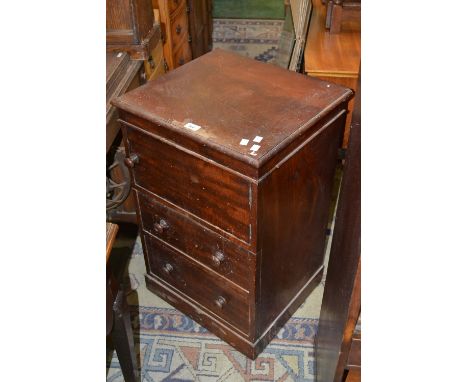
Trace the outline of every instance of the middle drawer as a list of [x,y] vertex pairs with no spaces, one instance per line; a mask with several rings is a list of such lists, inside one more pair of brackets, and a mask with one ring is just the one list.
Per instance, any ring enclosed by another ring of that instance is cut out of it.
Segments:
[[205,265],[217,273],[227,278],[248,291],[252,290],[250,286],[255,275],[255,256],[226,239],[182,214],[160,203],[153,197],[136,190],[138,196],[141,218],[143,229],[157,237]]

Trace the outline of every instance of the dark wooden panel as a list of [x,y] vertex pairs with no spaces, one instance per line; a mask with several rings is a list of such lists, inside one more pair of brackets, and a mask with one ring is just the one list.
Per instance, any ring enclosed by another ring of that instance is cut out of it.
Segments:
[[361,339],[359,338],[352,338],[349,353],[346,367],[349,369],[350,368],[360,368],[361,364]]
[[158,0],[158,7],[164,35],[164,56],[169,70],[174,69],[190,61],[192,57],[192,54],[189,39],[188,7],[186,0]]
[[[175,71],[169,72],[157,81],[153,81],[115,101],[118,107],[135,115],[157,122],[156,118],[167,128],[177,131],[184,130],[183,125],[189,121],[201,126],[200,130],[190,132],[193,140],[202,140],[205,145],[214,147],[258,168],[285,146],[321,121],[329,112],[353,96],[350,90],[337,85],[292,72],[229,52],[217,49]],[[264,137],[255,156],[250,153],[255,136]],[[245,146],[239,144],[243,138],[249,139],[249,144]]]
[[323,265],[328,213],[335,170],[338,158],[338,149],[342,138],[345,113],[283,163],[278,165],[272,173],[259,184],[259,245],[262,249],[261,254],[260,286],[259,292],[258,333],[260,333],[271,323],[298,292]]
[[172,47],[175,51],[181,44],[185,43],[187,45],[189,33],[188,28],[189,27],[188,22],[188,17],[185,9],[181,7],[171,18],[171,24],[170,24],[172,39]]
[[[131,168],[135,190],[139,193],[140,221],[146,239],[143,243],[148,274],[147,283],[149,288],[251,358],[257,356],[321,280],[322,274],[327,220],[335,169],[343,133],[348,101],[353,93],[347,89],[219,50],[202,56],[181,68],[167,74],[153,84],[147,84],[128,97],[122,97],[114,104],[119,108],[125,138],[128,164]],[[229,269],[215,270],[212,263],[212,252],[222,246],[234,261]],[[215,298],[226,293],[226,307],[216,314]],[[248,250],[253,261],[249,264],[239,264]],[[262,149],[252,156],[250,146],[257,142]],[[200,126],[194,130],[187,128],[187,122]],[[242,137],[250,141],[247,147],[240,144]],[[229,301],[234,301],[233,311],[228,312]],[[167,7],[167,2],[160,0],[158,4]]]
[[192,55],[190,47],[188,43],[184,41],[180,46],[176,52],[175,50],[173,54],[174,60],[174,68],[177,68],[185,64],[190,61],[191,61],[192,57]]
[[322,303],[316,345],[317,381],[322,382],[341,382],[348,356],[351,340],[360,310],[360,272],[361,196],[360,192],[361,182],[361,135],[360,106],[360,85],[358,84],[350,136],[349,146],[345,162],[341,190],[338,205],[326,281]]
[[[138,192],[142,225],[143,229],[197,260],[217,273],[227,278],[245,289],[250,290],[255,274],[255,256],[232,243],[204,226],[158,202],[152,197],[144,193]],[[167,223],[167,227],[161,230],[161,220]],[[220,254],[224,257],[220,262]],[[155,223],[160,225],[155,227]]]
[[118,116],[116,108],[110,104],[112,99],[126,92],[135,88],[140,85],[141,62],[130,60],[128,54],[124,52],[119,53],[115,52],[107,52],[106,57],[106,152],[108,151],[115,139],[120,129],[119,123],[117,122]]
[[211,10],[212,4],[212,0],[187,0],[190,8],[189,18],[190,26],[191,43],[193,58],[196,58],[210,51],[212,47],[212,15]]
[[131,32],[132,40],[133,42],[133,28],[131,6],[131,0],[106,0],[106,30],[109,32],[115,32],[124,31]]
[[[160,241],[145,233],[144,238],[147,247],[151,254],[149,255],[150,274],[151,274],[165,281],[183,293],[197,301],[215,315],[230,323],[238,328],[246,334],[248,334],[250,325],[249,302],[249,297],[248,293],[223,279],[216,274],[178,254]],[[222,306],[218,306],[216,302],[221,298],[225,300]],[[169,267],[170,271],[166,272]]]
[[133,59],[146,60],[160,39],[160,29],[154,22],[154,17],[151,0],[106,0],[106,49],[109,51],[127,51]]
[[250,208],[249,203],[250,183],[244,179],[237,176],[205,161],[173,147],[138,131],[132,128],[127,128],[127,138],[129,142],[129,153],[138,155],[139,162],[134,169],[134,175],[135,183],[143,187],[176,205],[202,218],[247,242],[250,242]]

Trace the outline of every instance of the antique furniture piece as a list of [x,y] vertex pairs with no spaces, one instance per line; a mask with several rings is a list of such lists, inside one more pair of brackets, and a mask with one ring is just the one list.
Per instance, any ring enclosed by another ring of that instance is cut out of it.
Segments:
[[111,100],[116,97],[126,92],[139,86],[145,82],[144,76],[143,61],[131,60],[129,56],[126,52],[107,52],[106,61],[106,149],[108,166],[107,171],[107,198],[106,203],[107,219],[114,222],[129,222],[136,223],[136,205],[133,197],[130,193],[130,177],[128,169],[124,164],[124,148],[121,147],[122,137],[119,124],[117,121],[118,115],[116,108],[111,105]]
[[360,121],[360,87],[358,82],[358,88],[351,127],[350,142],[345,161],[343,178],[340,196],[336,215],[336,219],[319,322],[318,333],[316,337],[316,344],[317,382],[335,382],[350,381],[352,377],[359,377],[352,380],[360,380],[360,324],[358,320],[361,306],[360,299],[360,210],[361,206],[360,185],[361,176],[360,171],[360,135],[361,130]]
[[108,222],[106,225],[106,262],[107,266],[106,295],[106,336],[111,336],[119,361],[125,382],[135,382],[139,380],[139,376],[132,328],[125,294],[119,283],[119,278],[109,264],[109,260],[118,229],[117,225]]
[[189,31],[189,19],[188,14],[190,11],[186,0],[158,0],[156,5],[153,1],[153,6],[157,5],[159,11],[164,54],[165,61],[167,66],[166,70],[172,70],[188,62],[192,59],[192,52],[190,43],[191,39]]
[[114,98],[138,86],[143,83],[142,76],[143,69],[141,61],[130,60],[129,55],[125,52],[107,52],[106,57],[106,153],[116,138],[120,128],[117,121],[117,112],[114,106],[109,102]]
[[338,150],[341,144],[349,99],[354,95],[349,89],[217,49],[113,101],[119,110],[138,209],[147,268],[147,287],[250,358],[255,358],[291,316],[322,278],[328,209]]
[[165,73],[166,69],[163,52],[163,45],[161,39],[151,53],[148,59],[144,61],[144,65],[146,77],[148,81],[154,80]]
[[[350,23],[338,34],[333,34],[326,30],[325,26],[326,12],[326,6],[322,5],[320,0],[313,0],[313,10],[304,55],[304,65],[306,74],[339,84],[352,89],[356,90],[360,61],[361,48],[360,45],[360,22],[354,22]],[[349,128],[351,121],[351,112],[347,119],[344,141],[344,147],[348,146]],[[354,101],[352,100],[349,107],[352,112],[354,105]]]
[[194,59],[212,50],[212,34],[213,30],[212,13],[212,0],[187,0],[189,13],[190,37],[192,52],[192,58]]
[[106,46],[108,51],[127,51],[133,59],[147,60],[160,39],[160,28],[154,21],[154,17],[151,0],[106,0]]
[[326,28],[330,30],[331,33],[340,33],[343,22],[354,21],[360,22],[361,10],[361,0],[328,0],[327,3],[326,24]]

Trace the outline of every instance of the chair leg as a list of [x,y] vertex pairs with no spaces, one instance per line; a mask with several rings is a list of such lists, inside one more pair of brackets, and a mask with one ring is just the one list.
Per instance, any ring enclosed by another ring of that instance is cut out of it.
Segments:
[[125,382],[135,382],[139,381],[139,376],[133,335],[133,331],[131,325],[130,316],[124,292],[121,287],[118,292],[113,306],[114,316],[114,325],[111,335],[116,351],[124,378]]

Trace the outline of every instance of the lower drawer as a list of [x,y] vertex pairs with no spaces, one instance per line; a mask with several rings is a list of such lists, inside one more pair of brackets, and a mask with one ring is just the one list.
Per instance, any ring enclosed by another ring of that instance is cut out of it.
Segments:
[[247,290],[251,289],[252,279],[255,275],[255,256],[232,243],[216,233],[197,223],[188,217],[160,203],[154,198],[145,193],[137,191],[140,208],[141,222],[144,230],[190,256],[224,277]]
[[211,271],[173,250],[158,239],[148,234],[143,235],[146,247],[149,266],[148,273],[162,279],[176,289],[188,296],[215,315],[229,323],[245,334],[249,334],[250,321],[249,294],[240,288],[224,279]]

